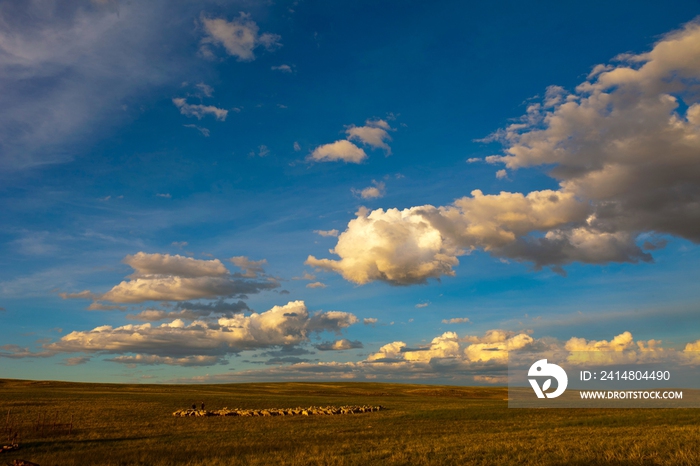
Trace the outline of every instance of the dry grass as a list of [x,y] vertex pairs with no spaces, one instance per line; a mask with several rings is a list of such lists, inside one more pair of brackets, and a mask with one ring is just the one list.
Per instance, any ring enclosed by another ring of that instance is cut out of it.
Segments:
[[[445,387],[370,383],[289,383],[167,386],[159,385],[116,385],[0,380],[0,414],[12,409],[12,421],[22,432],[21,450],[0,455],[0,465],[21,457],[44,466],[97,465],[352,465],[383,464],[410,465],[601,465],[700,465],[700,411],[689,409],[663,410],[611,410],[507,409],[506,388]],[[207,409],[230,408],[281,408],[297,406],[367,404],[385,406],[388,410],[357,415],[319,416],[174,418],[171,412],[204,401]],[[74,435],[46,433],[44,437],[32,430],[32,424],[42,412],[51,420],[57,411],[61,423],[74,416]]]

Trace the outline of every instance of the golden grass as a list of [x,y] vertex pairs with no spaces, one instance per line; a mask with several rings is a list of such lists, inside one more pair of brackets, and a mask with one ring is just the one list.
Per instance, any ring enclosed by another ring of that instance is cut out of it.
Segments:
[[[11,409],[13,422],[22,432],[21,450],[0,455],[0,465],[21,457],[44,466],[101,465],[367,465],[371,464],[408,465],[691,465],[700,464],[700,411],[689,409],[659,410],[507,409],[506,388],[490,388],[369,383],[271,383],[216,385],[118,385],[0,380],[0,427],[4,426],[7,409]],[[205,401],[207,409],[232,408],[286,408],[315,405],[383,405],[387,410],[365,414],[325,416],[174,418],[172,412]],[[67,422],[73,413],[75,426],[73,436],[48,433],[43,437],[32,430],[32,424],[42,412],[52,421],[57,411],[61,422]]]

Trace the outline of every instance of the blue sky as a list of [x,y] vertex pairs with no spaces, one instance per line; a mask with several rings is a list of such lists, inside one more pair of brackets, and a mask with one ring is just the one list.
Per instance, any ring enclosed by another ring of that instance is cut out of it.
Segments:
[[574,336],[595,344],[631,332],[624,345],[660,340],[663,347],[680,351],[697,346],[700,220],[699,127],[700,35],[694,2],[667,2],[664,8],[640,2],[588,3],[585,9],[557,2],[469,5],[464,2],[252,2],[194,1],[134,3],[104,0],[56,2],[0,2],[0,203],[0,377],[125,382],[339,379],[474,383],[496,382],[499,359],[482,355],[568,344]]

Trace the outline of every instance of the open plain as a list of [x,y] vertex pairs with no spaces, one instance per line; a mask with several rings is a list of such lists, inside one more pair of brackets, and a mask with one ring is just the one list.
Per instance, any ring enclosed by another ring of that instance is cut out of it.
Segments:
[[[119,385],[34,381],[0,380],[0,406],[5,436],[19,434],[19,449],[0,454],[0,465],[23,459],[45,466],[98,465],[356,465],[379,464],[412,465],[603,465],[700,465],[700,412],[690,409],[660,410],[616,410],[508,409],[506,388],[442,386],[375,383],[268,383],[213,385]],[[379,411],[340,415],[173,417],[173,412],[204,402],[208,411],[226,408],[255,410],[295,408],[301,406],[383,406]]]

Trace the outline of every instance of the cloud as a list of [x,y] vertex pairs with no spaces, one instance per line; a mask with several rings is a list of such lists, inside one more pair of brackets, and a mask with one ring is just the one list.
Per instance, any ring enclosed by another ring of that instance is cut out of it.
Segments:
[[427,301],[426,302],[422,302],[415,305],[415,308],[424,308],[429,306],[431,302]]
[[173,98],[172,101],[179,110],[182,115],[191,117],[195,117],[200,120],[207,115],[212,115],[219,121],[225,121],[228,114],[228,110],[215,107],[215,106],[199,104],[188,104],[185,98]]
[[377,323],[378,321],[378,319],[374,318],[365,318],[364,317],[363,322],[365,325],[373,325]]
[[293,145],[293,148],[295,152],[297,152],[301,150],[301,146],[300,145],[296,140]]
[[306,285],[306,288],[316,289],[319,288],[325,288],[328,286],[323,283],[319,282],[314,282]]
[[512,332],[508,332],[501,330],[490,330],[482,337],[468,337],[467,340],[472,343],[463,351],[469,361],[475,362],[480,361],[489,361],[494,360],[507,362],[508,352],[522,349],[533,343],[535,339],[524,333],[516,334]]
[[210,130],[206,128],[202,127],[192,124],[186,124],[188,125],[183,125],[184,127],[196,129],[198,131],[205,137],[209,137],[210,135]]
[[661,346],[661,341],[652,339],[647,341],[634,341],[633,336],[628,330],[608,341],[604,340],[599,341],[573,337],[565,343],[565,349],[570,353],[566,360],[570,363],[576,365],[596,364],[601,365],[633,363],[654,360],[665,351]]
[[172,197],[170,193],[157,193],[156,196],[157,197],[169,199]]
[[337,237],[339,233],[340,232],[336,229],[331,229],[333,230],[314,230],[314,233],[316,233],[324,237]]
[[214,89],[210,86],[204,83],[199,83],[195,85],[196,89],[197,87],[205,97],[210,97],[213,95]]
[[267,264],[267,260],[263,259],[258,261],[253,261],[249,259],[245,256],[237,256],[230,258],[230,261],[239,268],[243,270],[244,272],[243,276],[251,278],[256,277],[265,273],[263,266]]
[[496,178],[499,179],[507,179],[508,175],[506,170],[505,169],[501,169],[496,172]]
[[64,299],[78,298],[108,301],[116,303],[139,303],[147,301],[183,301],[195,299],[212,299],[226,297],[242,296],[280,287],[278,281],[273,278],[258,276],[256,270],[262,262],[247,261],[246,274],[231,274],[219,259],[201,260],[177,255],[139,253],[125,257],[124,262],[134,268],[134,273],[128,277],[129,281],[123,281],[104,294],[97,294],[86,290],[79,293],[60,293]]
[[269,156],[270,152],[269,148],[265,145],[259,145],[257,149],[257,154],[255,150],[253,150],[247,154],[251,157],[257,156],[260,157],[264,157]]
[[284,73],[292,73],[293,71],[291,66],[284,64],[277,66],[273,66],[272,65],[271,70],[275,70],[280,71]]
[[470,323],[470,319],[465,317],[463,318],[459,318],[443,319],[442,322],[444,324],[453,324],[466,323]]
[[304,272],[301,277],[294,277],[291,279],[296,280],[307,280],[312,281],[316,280],[316,276],[307,272]]
[[[78,1],[58,2],[4,2],[0,7],[0,22],[3,26],[0,32],[0,87],[5,90],[0,97],[0,168],[14,170],[69,161],[83,148],[112,131],[116,125],[132,117],[131,106],[147,105],[152,91],[181,81],[184,75],[192,73],[194,58],[188,51],[189,34],[183,33],[181,21],[172,21],[173,17],[190,16],[194,6],[155,0],[151,2],[121,2],[118,9]],[[170,44],[166,54],[161,46],[165,43]]]
[[216,259],[212,260],[200,260],[178,255],[160,254],[149,254],[142,252],[132,255],[127,255],[123,261],[126,264],[132,267],[135,271],[130,277],[141,277],[155,275],[175,275],[186,278],[220,276],[227,275],[229,272],[220,260]]
[[353,189],[352,192],[363,199],[372,199],[384,197],[386,191],[384,182],[378,182],[373,180],[374,186],[367,187],[361,190],[357,190]]
[[46,351],[52,354],[64,353],[110,354],[117,356],[110,361],[132,364],[209,365],[226,363],[225,357],[240,351],[291,346],[308,342],[311,334],[329,331],[336,333],[358,321],[353,314],[337,311],[309,313],[303,301],[292,301],[283,306],[275,306],[266,312],[219,318],[216,322],[195,321],[187,325],[180,318],[154,327],[151,323],[136,325],[131,324],[118,327],[101,326],[88,331],[73,331],[54,343],[45,345]]
[[320,351],[342,351],[346,350],[353,349],[363,348],[363,344],[359,341],[353,341],[346,339],[342,339],[332,342],[324,342],[313,346]]
[[[123,311],[126,310],[126,306],[113,305],[109,305],[98,302],[93,302],[88,306],[87,310],[109,311],[114,310],[119,310]],[[65,299],[69,297],[74,298],[78,296],[70,296],[64,293],[61,294],[67,296],[61,296]]]
[[347,230],[339,236],[337,245],[331,252],[340,256],[341,260],[318,259],[313,256],[307,257],[306,264],[320,269],[338,272],[346,279],[355,283],[364,284],[374,280],[383,280],[394,284],[403,285],[425,282],[428,277],[438,278],[443,275],[453,275],[452,266],[458,264],[456,247],[449,243],[445,242],[439,231],[420,215],[421,208],[406,209],[402,211],[395,209],[369,211],[363,208],[357,212],[357,218],[350,222]]
[[221,317],[231,317],[236,314],[251,310],[244,301],[240,300],[236,302],[227,302],[222,299],[212,303],[203,303],[181,302],[177,303],[175,311],[168,311],[160,309],[148,309],[136,314],[127,314],[126,318],[132,320],[137,320],[151,322],[170,319],[170,320],[179,319],[189,320],[208,319],[212,316]]
[[[337,380],[348,379],[398,381],[419,380],[442,381],[446,383],[507,383],[510,363],[515,367],[529,368],[532,363],[532,352],[544,353],[554,362],[575,371],[582,361],[574,358],[578,355],[587,354],[594,358],[588,361],[602,364],[619,363],[632,364],[663,363],[665,367],[681,368],[700,364],[700,359],[693,350],[695,343],[690,343],[689,351],[664,350],[657,340],[649,340],[654,347],[651,351],[647,342],[634,341],[627,351],[606,351],[570,352],[564,348],[567,343],[550,337],[534,338],[525,333],[493,329],[480,336],[468,335],[460,338],[455,332],[446,332],[434,338],[427,346],[409,347],[405,342],[397,341],[386,344],[363,360],[344,362],[313,362],[306,360],[287,360],[289,364],[261,370],[228,371],[221,374],[176,380],[180,382],[199,382],[220,383],[244,380],[254,381],[271,380]],[[612,339],[617,341],[621,336]],[[326,342],[319,345],[331,344]]]
[[237,61],[250,61],[255,60],[254,49],[262,46],[269,51],[281,46],[280,42],[281,38],[279,35],[268,33],[259,34],[259,26],[250,19],[250,15],[241,12],[239,17],[229,22],[224,19],[216,18],[212,19],[202,16],[201,21],[205,34],[200,43],[200,53],[207,58],[213,56],[210,45],[221,45],[229,55],[237,57]]
[[314,161],[325,162],[337,161],[341,160],[348,163],[359,163],[366,159],[367,155],[363,150],[347,140],[339,140],[333,143],[323,145],[318,147],[309,155],[309,159]]
[[16,359],[33,358],[43,358],[53,356],[53,353],[49,351],[34,352],[27,348],[12,344],[6,345],[0,345],[0,358]]
[[228,361],[219,356],[202,356],[204,355],[176,357],[138,354],[131,356],[118,356],[113,358],[105,359],[107,361],[130,365],[159,365],[163,364],[167,365],[187,367],[208,366],[219,364],[228,364]]
[[698,340],[694,342],[687,343],[684,349],[684,351],[689,352],[696,351],[700,351],[700,340]]
[[572,338],[566,343],[565,348],[569,351],[624,351],[630,349],[633,344],[633,338],[631,333],[627,331],[617,336],[609,342],[605,340],[599,341],[592,340],[588,341],[582,338]]
[[80,357],[66,358],[62,364],[66,366],[72,366],[81,365],[86,363],[90,361],[91,357],[87,356],[83,357]]
[[365,126],[358,127],[353,125],[349,126],[346,130],[346,134],[348,135],[348,140],[353,141],[358,141],[371,147],[384,149],[387,155],[391,155],[391,148],[385,141],[392,141],[387,131],[392,129],[386,121],[382,120],[367,120]]
[[570,95],[558,86],[549,87],[542,102],[528,106],[527,114],[518,122],[493,136],[505,145],[504,155],[486,157],[489,163],[504,164],[509,171],[544,165],[553,167],[549,173],[559,182],[559,189],[517,193],[484,194],[479,189],[445,207],[427,205],[400,210],[361,210],[339,237],[334,251],[339,260],[308,258],[307,264],[338,273],[358,285],[379,279],[397,285],[424,283],[427,279],[453,275],[458,257],[480,249],[498,258],[532,263],[536,270],[546,266],[564,274],[562,266],[575,262],[590,264],[651,262],[653,257],[637,244],[641,234],[670,234],[700,243],[700,102],[700,63],[697,59],[697,45],[700,41],[700,23],[694,22],[660,40],[649,53],[627,56],[624,63],[598,69],[594,77],[578,86]]

